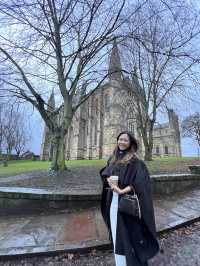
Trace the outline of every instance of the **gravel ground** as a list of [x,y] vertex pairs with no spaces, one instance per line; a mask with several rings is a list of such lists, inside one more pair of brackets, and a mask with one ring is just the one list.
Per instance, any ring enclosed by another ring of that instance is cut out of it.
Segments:
[[[159,254],[149,261],[149,266],[200,266],[200,221],[198,221],[189,226],[182,228],[176,230],[172,232],[163,234],[159,239],[161,247],[161,252],[157,253]],[[76,254],[68,253],[60,255],[55,256],[37,257],[27,258],[9,261],[4,261],[0,262],[0,266],[34,266],[66,266],[114,266],[114,259],[112,251],[98,251],[94,250],[89,253],[85,254]]]
[[[55,191],[60,191],[68,189],[71,187],[78,188],[82,185],[87,186],[94,186],[95,189],[100,183],[100,179],[99,172],[100,168],[92,167],[81,167],[77,168],[73,168],[69,171],[65,171],[64,173],[56,175],[49,174],[48,171],[43,170],[31,172],[21,175],[14,176],[14,182],[9,176],[7,183],[5,178],[0,179],[0,186],[14,186],[34,188],[52,189]],[[25,179],[22,178],[26,175]]]

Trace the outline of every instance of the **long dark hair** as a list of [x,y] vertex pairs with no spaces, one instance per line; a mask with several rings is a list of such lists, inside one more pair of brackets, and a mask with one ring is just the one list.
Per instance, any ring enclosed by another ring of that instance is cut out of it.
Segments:
[[118,141],[121,135],[126,134],[128,136],[130,143],[130,145],[125,156],[121,159],[119,161],[117,154],[118,156],[119,148],[117,144],[116,146],[111,157],[110,163],[127,163],[133,158],[138,158],[138,155],[137,157],[136,153],[138,149],[138,142],[134,136],[128,131],[122,131],[117,137],[117,141]]

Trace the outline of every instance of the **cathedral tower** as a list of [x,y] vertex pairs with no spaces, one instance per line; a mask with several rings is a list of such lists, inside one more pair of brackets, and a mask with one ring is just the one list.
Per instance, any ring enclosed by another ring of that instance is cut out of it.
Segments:
[[113,46],[109,62],[108,75],[109,73],[109,81],[104,92],[104,114],[103,137],[103,158],[108,157],[112,152],[116,144],[116,138],[119,133],[127,127],[126,122],[126,115],[125,106],[122,105],[122,101],[121,97],[124,92],[123,83],[122,67],[121,64],[120,56],[116,40],[114,40]]
[[176,113],[175,113],[173,109],[168,109],[167,107],[169,122],[169,126],[174,133],[175,150],[175,154],[177,154],[177,156],[181,156],[181,141],[179,125],[178,117]]

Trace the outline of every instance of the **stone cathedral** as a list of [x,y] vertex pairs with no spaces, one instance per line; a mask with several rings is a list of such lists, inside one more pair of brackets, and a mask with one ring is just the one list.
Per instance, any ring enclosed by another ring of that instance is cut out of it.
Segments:
[[[144,151],[144,147],[141,136],[139,132],[135,114],[134,105],[132,98],[132,92],[139,84],[137,78],[132,82],[120,72],[121,68],[121,63],[118,48],[116,43],[114,43],[110,57],[108,71],[109,78],[106,84],[103,85],[90,96],[78,109],[74,117],[65,139],[65,153],[66,159],[95,159],[108,158],[112,152],[116,144],[116,138],[119,133],[124,130],[128,130],[134,134],[139,143],[139,149],[138,153],[143,159]],[[168,114],[169,122],[155,126],[153,133],[153,141],[154,145],[153,150],[153,155],[162,156],[181,156],[181,147],[179,126],[178,117],[172,109],[168,109]],[[47,128],[45,126],[40,156],[41,160],[49,160],[51,152],[50,136]],[[48,103],[51,107],[55,108],[55,103],[54,94],[52,93]]]

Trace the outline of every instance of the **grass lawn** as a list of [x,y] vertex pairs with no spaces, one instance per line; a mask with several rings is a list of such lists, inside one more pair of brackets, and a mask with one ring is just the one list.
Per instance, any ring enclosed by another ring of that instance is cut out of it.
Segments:
[[[164,157],[162,158],[156,158],[152,161],[150,162],[146,162],[150,172],[154,173],[161,172],[166,172],[170,169],[170,172],[177,172],[177,169],[186,168],[187,168],[187,165],[194,164],[200,164],[199,158],[195,157]],[[12,175],[38,170],[48,169],[50,166],[50,162],[44,161],[30,161],[26,160],[28,161],[12,161],[8,162],[8,167],[4,167],[0,164],[0,177],[10,176]],[[104,166],[106,162],[106,160],[72,160],[70,161],[66,161],[66,165],[70,168],[71,167],[87,167],[87,166],[91,167],[100,168]]]
[[[40,170],[47,169],[50,167],[50,162],[48,161],[31,161],[27,160],[21,161],[14,160],[9,162],[8,163],[8,167],[2,167],[4,166],[0,165],[0,177],[11,176],[11,175],[23,173],[32,171],[36,170]],[[66,165],[70,168],[71,167],[81,167],[86,166],[103,167],[103,165],[107,162],[104,160],[72,160],[70,161],[66,161]]]
[[153,173],[158,173],[160,172],[165,173],[169,172],[173,173],[179,173],[188,171],[188,165],[196,164],[200,164],[200,160],[196,157],[166,157],[158,158],[158,157],[153,160],[154,161],[146,162],[146,164],[150,172]]

